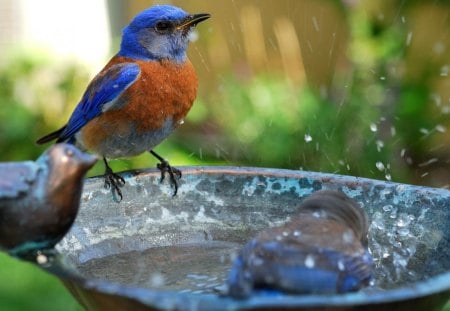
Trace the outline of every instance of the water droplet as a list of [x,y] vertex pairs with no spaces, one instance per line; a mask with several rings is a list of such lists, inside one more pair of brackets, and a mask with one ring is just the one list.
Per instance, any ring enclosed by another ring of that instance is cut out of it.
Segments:
[[392,210],[393,208],[393,206],[389,204],[387,205],[386,205],[382,207],[383,211],[388,212]]
[[437,158],[433,158],[425,162],[418,164],[419,167],[425,167],[436,162],[438,162],[438,159]]
[[346,230],[342,235],[343,242],[347,244],[349,244],[353,243],[354,239],[354,235],[352,230]]
[[410,232],[408,228],[400,228],[399,230],[398,228],[398,233],[399,235],[404,237],[405,236],[409,235]]
[[444,77],[448,76],[449,70],[449,66],[447,65],[445,65],[441,67],[440,70],[440,76],[446,76]]
[[411,220],[408,214],[402,213],[399,216],[397,221],[396,224],[399,227],[405,227],[409,225],[411,221]]
[[404,157],[406,153],[406,149],[402,149],[400,153],[400,156],[403,158]]
[[419,129],[420,133],[421,133],[425,135],[427,135],[431,132],[427,129],[425,128],[421,128]]
[[258,257],[252,257],[251,262],[252,265],[255,266],[259,266],[263,265],[264,261],[262,258]]
[[384,146],[384,142],[380,140],[378,140],[376,141],[377,151],[380,152],[381,152],[381,150]]
[[190,279],[199,280],[203,280],[208,278],[208,276],[203,274],[187,274],[186,277]]
[[396,134],[396,128],[393,126],[391,126],[390,131],[392,137],[394,137]]
[[407,157],[406,159],[406,163],[409,165],[412,165],[413,163],[413,161],[411,157]]
[[411,44],[413,33],[411,32],[410,31],[407,35],[406,42],[406,46],[409,46]]
[[440,95],[436,93],[432,93],[430,96],[433,101],[434,101],[436,106],[440,107],[442,103],[442,99]]
[[307,268],[313,268],[315,265],[315,260],[313,256],[314,255],[308,254],[305,259],[304,263]]
[[39,265],[43,265],[48,263],[48,257],[46,255],[39,253],[36,257],[36,261]]
[[437,132],[444,133],[447,131],[446,127],[445,127],[442,125],[437,125],[435,128]]
[[406,258],[405,258],[399,254],[395,252],[394,251],[393,258],[394,258],[393,261],[394,265],[400,265],[402,267],[406,267],[407,263],[408,263]]
[[376,164],[377,169],[380,171],[384,171],[385,169],[385,167],[383,163],[379,161],[377,161]]
[[312,20],[314,28],[318,33],[319,31],[319,27],[317,19],[314,15],[312,18]]
[[190,42],[194,42],[198,40],[199,39],[199,35],[198,31],[194,30],[195,31],[191,31],[188,35],[188,39]]
[[378,222],[375,224],[373,224],[377,227],[376,228],[382,231],[384,231],[386,227],[385,228],[385,224],[381,221],[379,222]]
[[163,274],[159,272],[155,272],[150,275],[149,283],[151,287],[160,287],[164,285],[165,283],[165,279]]
[[391,211],[391,213],[389,217],[392,219],[398,218],[397,217],[397,207],[393,207]]
[[338,260],[337,265],[337,266],[340,271],[344,271],[345,270],[345,266],[343,261],[342,260]]

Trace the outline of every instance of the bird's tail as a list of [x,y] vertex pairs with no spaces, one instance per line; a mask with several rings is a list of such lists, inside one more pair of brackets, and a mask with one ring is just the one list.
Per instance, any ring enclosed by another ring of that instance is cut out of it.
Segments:
[[[43,144],[60,138],[60,136],[65,129],[67,125],[65,125],[65,126],[40,138],[35,142],[38,144]],[[59,142],[58,139],[57,142]]]

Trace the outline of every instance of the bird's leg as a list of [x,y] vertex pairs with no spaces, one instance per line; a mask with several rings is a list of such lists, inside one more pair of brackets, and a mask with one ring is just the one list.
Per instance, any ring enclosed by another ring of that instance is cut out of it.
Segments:
[[161,162],[157,164],[157,168],[161,171],[161,178],[160,182],[164,181],[165,175],[167,172],[169,175],[170,180],[170,184],[174,186],[175,190],[173,196],[177,195],[178,187],[177,179],[181,179],[182,175],[181,171],[176,168],[171,166],[168,161],[163,158],[155,152],[152,150],[149,152]]
[[105,157],[103,157],[103,159],[105,166],[105,175],[104,173],[105,180],[104,187],[107,189],[111,188],[112,190],[113,195],[114,197],[116,193],[119,198],[120,198],[119,201],[121,201],[123,197],[121,192],[120,187],[123,187],[125,185],[125,181],[123,177],[113,172],[110,166],[109,166]]

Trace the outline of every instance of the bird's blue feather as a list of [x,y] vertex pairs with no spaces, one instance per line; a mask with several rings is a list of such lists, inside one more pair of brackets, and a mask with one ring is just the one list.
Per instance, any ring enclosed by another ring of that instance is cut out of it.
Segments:
[[186,51],[188,44],[188,38],[181,30],[174,33],[162,35],[155,31],[154,26],[161,21],[168,21],[178,23],[186,18],[190,15],[178,7],[167,5],[158,5],[143,11],[135,17],[129,25],[123,29],[123,35],[120,50],[117,55],[142,60],[152,60],[169,59],[178,63],[184,62],[186,58]]
[[74,134],[80,130],[83,126],[106,110],[110,109],[114,109],[114,105],[110,106],[130,85],[136,81],[140,73],[140,69],[138,65],[133,63],[124,63],[111,66],[109,69],[100,73],[90,84],[84,94],[82,99],[74,111],[65,129],[60,136],[58,141],[72,140]]

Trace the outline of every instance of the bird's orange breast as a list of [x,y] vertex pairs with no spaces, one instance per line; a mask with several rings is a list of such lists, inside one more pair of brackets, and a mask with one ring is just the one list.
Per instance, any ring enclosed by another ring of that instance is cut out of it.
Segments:
[[[182,64],[165,61],[138,61],[116,56],[106,65],[105,69],[115,64],[130,62],[138,64],[141,70],[139,77],[121,96],[120,100],[124,102],[120,109],[111,109],[104,112],[99,116],[90,121],[82,130],[82,139],[84,147],[95,151],[109,135],[118,135],[124,137],[129,137],[158,130],[164,127],[165,122],[171,119],[175,128],[189,111],[196,97],[198,81],[194,68],[189,60]],[[137,132],[132,134],[132,130]]]

